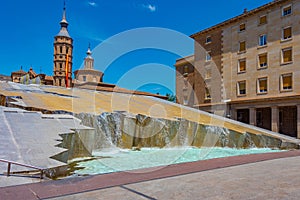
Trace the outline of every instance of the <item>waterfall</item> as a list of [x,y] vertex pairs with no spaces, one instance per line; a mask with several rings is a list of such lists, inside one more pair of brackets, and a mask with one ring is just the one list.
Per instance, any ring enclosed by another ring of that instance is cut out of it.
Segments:
[[233,131],[223,127],[199,124],[188,120],[179,118],[175,119],[164,119],[154,118],[140,114],[134,115],[124,112],[105,112],[97,116],[92,114],[83,113],[74,115],[78,118],[82,120],[82,124],[91,127],[95,129],[95,142],[94,146],[95,150],[100,150],[106,148],[115,148],[130,149],[134,147],[160,147],[160,148],[193,146],[198,147],[223,147],[240,148],[263,147],[280,148],[281,140],[274,138],[248,133],[244,133]]

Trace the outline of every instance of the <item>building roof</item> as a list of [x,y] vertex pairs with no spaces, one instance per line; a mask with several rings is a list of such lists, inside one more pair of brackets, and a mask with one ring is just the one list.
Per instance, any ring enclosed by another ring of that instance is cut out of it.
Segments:
[[80,69],[73,72],[76,76],[79,72],[79,74],[99,74],[99,75],[104,73],[98,70],[92,69]]
[[26,74],[28,72],[26,72],[21,69],[19,70],[11,73],[14,74]]
[[187,57],[180,58],[176,60],[175,66],[177,66],[190,63],[191,64],[195,63],[194,62],[194,55],[189,55],[191,56],[185,56]]
[[166,100],[168,98],[165,96],[159,95],[151,93],[134,90],[130,90],[116,86],[117,85],[107,83],[99,82],[80,82],[82,83],[76,82],[74,86],[76,88],[86,89],[90,90],[99,91],[103,91],[119,93],[135,95],[150,96],[155,97]]
[[30,68],[29,72],[27,73],[29,73],[34,77],[38,76],[35,71],[31,68]]
[[237,16],[227,20],[215,25],[201,31],[193,34],[189,37],[194,38],[199,35],[204,34],[215,29],[217,29],[232,23],[234,23],[241,19],[248,17],[257,13],[264,10],[269,9],[274,6],[288,1],[290,0],[274,0],[271,2],[254,9],[250,11],[244,10],[243,14]]

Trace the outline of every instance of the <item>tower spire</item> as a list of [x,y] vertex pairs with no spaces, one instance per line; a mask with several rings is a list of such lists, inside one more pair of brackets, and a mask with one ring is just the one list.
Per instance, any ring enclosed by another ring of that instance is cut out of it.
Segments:
[[93,69],[94,67],[94,60],[92,56],[92,53],[90,49],[90,42],[88,48],[88,49],[86,53],[87,55],[84,62],[84,69]]
[[63,14],[62,19],[60,23],[62,25],[66,25],[67,28],[68,24],[68,23],[66,19],[66,3],[64,0]]
[[92,53],[90,49],[90,44],[89,42],[87,53],[86,51],[87,57],[91,57]]
[[63,11],[62,20],[60,22],[61,27],[60,31],[57,36],[61,36],[70,37],[70,36],[67,29],[68,25],[68,23],[66,19],[66,2],[64,1]]

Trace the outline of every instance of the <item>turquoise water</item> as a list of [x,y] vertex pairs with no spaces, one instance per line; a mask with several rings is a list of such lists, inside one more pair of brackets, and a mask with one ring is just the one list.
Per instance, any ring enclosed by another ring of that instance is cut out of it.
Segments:
[[78,162],[77,167],[84,167],[84,169],[76,170],[75,174],[79,175],[94,174],[101,174],[114,172],[121,171],[125,171],[159,166],[163,166],[173,164],[203,160],[215,158],[249,154],[254,154],[272,152],[278,152],[283,150],[274,150],[267,148],[238,149],[230,148],[223,148],[219,147],[209,148],[201,148],[188,147],[184,148],[165,148],[161,149],[157,148],[142,148],[141,151],[126,150],[120,149],[112,149],[105,151],[97,152],[93,152],[94,156],[99,157],[98,159],[87,161]]

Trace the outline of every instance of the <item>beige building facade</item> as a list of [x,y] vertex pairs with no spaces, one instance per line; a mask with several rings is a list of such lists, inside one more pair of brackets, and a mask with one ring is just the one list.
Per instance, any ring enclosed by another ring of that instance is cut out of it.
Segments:
[[[196,108],[226,116],[239,121],[291,136],[300,138],[300,67],[300,1],[294,0],[277,0],[250,11],[245,10],[243,14],[199,32],[191,36],[195,41],[194,61],[190,61],[184,58],[177,61],[175,65],[177,70],[176,83],[176,90],[179,103],[184,104],[183,97],[184,76],[194,77],[190,84],[194,87],[192,101],[187,99],[188,105]],[[190,62],[194,68],[189,75],[184,74],[181,68],[187,67]]]

